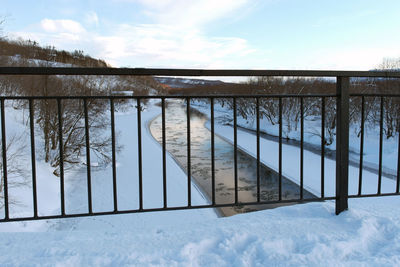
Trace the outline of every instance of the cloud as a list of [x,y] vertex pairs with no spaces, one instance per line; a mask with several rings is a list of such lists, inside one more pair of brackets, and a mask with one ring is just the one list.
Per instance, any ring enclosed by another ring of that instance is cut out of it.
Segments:
[[31,38],[44,45],[52,44],[60,49],[73,50],[77,49],[82,50],[94,57],[98,57],[106,60],[115,66],[128,66],[147,67],[151,66],[164,67],[176,66],[183,67],[204,67],[217,65],[223,67],[225,62],[239,61],[254,51],[245,39],[233,36],[208,36],[207,31],[207,25],[225,17],[235,17],[239,11],[243,11],[251,3],[259,0],[221,0],[217,1],[211,0],[114,0],[115,2],[136,3],[138,8],[137,12],[147,15],[149,22],[145,24],[136,24],[132,23],[118,24],[108,22],[107,27],[114,31],[107,33],[98,27],[92,29],[92,25],[98,26],[99,18],[96,12],[90,11],[84,14],[81,21],[66,19],[53,19],[45,18],[40,21],[40,27],[30,32],[21,32],[16,34],[24,38]]
[[93,11],[88,12],[85,16],[85,20],[87,24],[92,25],[98,26],[99,22],[99,19],[97,13]]
[[101,57],[110,59],[116,61],[121,58],[126,57],[131,58],[133,63],[136,60],[141,59],[151,66],[162,66],[166,67],[172,64],[183,66],[192,66],[195,64],[205,65],[210,64],[214,61],[222,61],[228,57],[239,58],[255,51],[249,47],[246,40],[240,38],[230,37],[207,37],[198,31],[186,30],[166,25],[152,24],[144,24],[135,26],[125,25],[120,25],[114,36],[97,36],[97,43],[103,47],[101,50]]
[[316,68],[330,69],[343,70],[369,70],[377,67],[384,57],[389,57],[400,56],[398,46],[394,45],[387,45],[384,47],[360,47],[356,48],[356,47],[338,49],[332,48],[316,51],[314,54],[310,55],[310,65]]
[[70,20],[59,20],[43,19],[37,32],[20,32],[16,34],[21,37],[36,40],[43,45],[55,45],[58,49],[73,50],[78,49],[84,51],[92,56],[104,59],[111,64],[115,66],[156,67],[204,67],[217,65],[223,67],[224,62],[235,60],[239,61],[248,55],[254,52],[245,39],[234,37],[209,37],[200,30],[193,28],[182,28],[174,25],[152,24],[129,25],[125,24],[116,25],[113,32],[107,35],[85,29],[79,22]]
[[167,25],[178,25],[181,27],[199,27],[232,14],[236,11],[240,11],[246,8],[250,8],[252,6],[250,2],[256,2],[249,0],[238,0],[234,1],[228,0],[217,0],[219,1],[211,0],[137,0],[145,9],[144,13],[157,22],[157,23]]
[[375,45],[359,47],[357,45],[341,47],[327,47],[307,52],[301,51],[293,52],[291,56],[278,50],[255,49],[246,39],[233,36],[210,36],[200,27],[181,27],[180,25],[155,23],[151,24],[113,24],[111,33],[107,34],[98,32],[98,29],[84,28],[78,21],[68,20],[54,20],[46,18],[41,21],[35,31],[16,33],[20,37],[37,41],[43,45],[53,45],[60,49],[72,51],[77,49],[82,50],[94,57],[101,58],[116,67],[170,67],[193,68],[271,68],[324,69],[367,70],[375,67],[385,57],[400,56],[397,43],[389,43],[379,47]]
[[85,32],[85,30],[81,25],[80,23],[72,20],[57,20],[47,19],[48,18],[41,20],[40,24],[42,28],[45,32],[54,33],[60,33],[64,32],[65,33],[80,34],[84,32]]
[[142,13],[148,16],[155,24],[174,25],[178,25],[181,27],[199,27],[204,26],[212,22],[220,19],[229,17],[230,20],[234,20],[236,16],[239,17],[247,11],[253,9],[257,4],[264,1],[258,0],[176,0],[113,0],[114,3],[119,4],[134,3],[139,4]]

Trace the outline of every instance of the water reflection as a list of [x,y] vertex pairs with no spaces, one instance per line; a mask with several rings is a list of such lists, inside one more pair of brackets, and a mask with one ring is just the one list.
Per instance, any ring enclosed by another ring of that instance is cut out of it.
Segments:
[[[192,109],[190,113],[191,141],[191,167],[192,177],[208,197],[212,199],[211,158],[211,133],[204,125],[207,120],[207,116],[202,113]],[[166,149],[176,160],[181,167],[186,171],[187,169],[187,121],[186,108],[180,100],[172,100],[168,102],[166,110]],[[229,143],[215,135],[215,198],[217,204],[223,204],[234,203],[235,199],[234,178],[234,147]],[[238,149],[237,153],[238,159],[238,198],[239,202],[253,202],[257,201],[257,161],[252,157]],[[261,164],[260,173],[260,190],[261,194],[260,197],[262,201],[273,200],[278,200],[278,174],[272,170]],[[270,204],[268,205],[246,205],[234,207],[226,207],[219,209],[223,216],[228,216],[245,212],[270,208],[284,205],[282,204]],[[282,183],[282,199],[298,199],[300,191],[299,186],[287,179],[283,178]],[[162,140],[162,121],[160,116],[153,120],[150,126],[150,131],[157,141],[161,144]],[[314,198],[312,194],[304,190],[304,198]]]

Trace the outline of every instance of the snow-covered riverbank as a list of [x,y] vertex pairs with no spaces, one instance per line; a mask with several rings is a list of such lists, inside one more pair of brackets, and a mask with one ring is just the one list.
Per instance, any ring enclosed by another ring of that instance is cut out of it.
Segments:
[[[306,149],[304,151],[304,188],[318,197],[321,193],[321,155]],[[282,174],[287,178],[300,185],[300,149],[298,145],[282,144]],[[234,132],[230,120],[233,112],[228,107],[215,104],[215,133],[226,140],[233,144]],[[279,161],[278,155],[279,151],[278,142],[270,139],[261,137],[260,142],[260,161],[270,168],[278,172],[279,168]],[[397,161],[397,138],[392,138],[384,143],[384,150],[388,150],[383,156],[383,162],[388,174],[396,173]],[[324,188],[324,192],[327,197],[335,195],[335,171],[336,166],[335,159],[325,156]],[[238,128],[237,133],[237,137],[238,145],[242,150],[256,158],[257,144],[256,135],[248,131]],[[372,169],[377,168],[373,163],[378,157],[377,143],[380,135],[372,135],[375,129],[369,129],[370,133],[369,139],[365,140],[365,150],[369,153],[363,157],[365,161],[372,160],[369,162],[364,162],[364,166],[369,165]],[[362,194],[373,194],[377,192],[378,184],[378,173],[363,169]],[[320,130],[320,125],[318,120],[305,121],[305,133],[305,141],[312,145],[316,145],[321,142],[320,137],[316,138],[316,135],[311,133]],[[359,170],[358,166],[349,166],[349,194],[358,194]],[[386,177],[385,174],[382,178],[382,193],[392,193],[396,191],[396,181],[391,177]],[[260,122],[262,131],[277,136],[278,125],[271,125],[265,118]],[[254,130],[256,122],[250,118],[246,120],[238,115],[237,124],[247,129]],[[349,156],[356,157],[354,151],[358,150],[359,139],[354,133],[350,133],[350,149],[354,152]],[[196,102],[191,105],[196,109],[209,115],[210,106],[201,102],[197,103]],[[299,139],[299,131],[297,131],[290,136],[295,140]],[[206,125],[209,129],[211,128],[210,121]]]
[[[366,125],[365,129],[363,159],[363,166],[378,173],[379,151],[379,126]],[[390,139],[383,138],[383,147],[382,162],[383,172],[393,179],[397,176],[397,160],[399,140],[398,134],[394,134]],[[321,116],[307,116],[304,121],[304,142],[315,150],[319,150],[321,143]],[[360,158],[360,137],[358,134],[361,126],[354,122],[350,127],[349,134],[349,159],[358,167]],[[216,101],[214,106],[215,114],[215,121],[221,125],[232,125],[232,109],[226,104],[222,105]],[[272,124],[270,120],[265,117],[260,119],[260,130],[270,136],[279,137],[279,123]],[[283,136],[284,140],[286,137],[295,142],[300,142],[300,122],[297,122],[297,127],[291,126],[290,131],[286,128],[288,123],[283,117]],[[250,130],[256,131],[256,123],[255,115],[249,116],[245,118],[238,113],[237,120],[237,125]],[[210,116],[210,105],[203,101],[195,101],[190,105],[194,108]],[[331,144],[326,146],[326,150],[335,150],[336,142],[333,134],[333,139]],[[273,118],[277,121],[277,116]]]
[[[317,196],[321,196],[321,156],[309,151],[304,150],[304,188]],[[300,147],[284,144],[282,146],[282,174],[294,182],[300,185]],[[279,147],[278,143],[261,137],[260,144],[260,160],[268,167],[278,172],[279,170],[279,163],[278,159]],[[325,157],[324,190],[325,196],[335,196],[335,187],[336,177],[335,171],[336,165],[336,161]],[[256,136],[246,131],[238,129],[237,134],[238,146],[246,152],[256,158],[256,149],[257,141]],[[364,170],[363,173],[362,194],[376,194],[378,186],[378,178],[377,174]],[[359,168],[355,167],[349,166],[349,194],[357,194],[358,190],[359,176]],[[233,144],[233,127],[225,125],[215,125],[215,133],[222,137]],[[382,179],[382,193],[392,193],[396,192],[396,181],[383,176]],[[210,128],[209,121],[206,126]]]

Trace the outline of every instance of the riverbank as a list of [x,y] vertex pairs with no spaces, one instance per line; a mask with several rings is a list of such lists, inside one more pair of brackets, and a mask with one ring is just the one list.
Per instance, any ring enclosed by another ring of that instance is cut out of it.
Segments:
[[[321,156],[304,149],[304,188],[318,196],[321,194]],[[300,148],[292,145],[282,144],[282,174],[286,177],[297,184],[300,184]],[[279,143],[262,137],[260,138],[261,161],[270,168],[279,172],[279,163],[278,159],[279,147]],[[336,162],[329,157],[325,157],[324,188],[325,197],[331,197],[335,196],[335,189],[336,175],[335,177]],[[256,157],[256,136],[239,128],[237,131],[237,138],[238,146],[251,156]],[[372,194],[376,193],[378,186],[378,176],[374,173],[363,169],[362,194]],[[349,194],[358,194],[358,188],[359,168],[354,166],[349,166]],[[233,144],[233,127],[227,125],[215,124],[215,133],[222,137],[226,140]],[[382,178],[382,193],[392,193],[396,191],[396,181],[384,176]],[[206,125],[210,130],[210,121]]]
[[[379,127],[365,127],[364,132],[363,170],[378,174],[379,162]],[[382,173],[387,177],[393,179],[397,179],[397,162],[399,141],[397,133],[394,137],[387,139],[383,138]],[[306,116],[304,120],[304,148],[309,151],[320,155],[321,139],[321,117],[317,115]],[[360,155],[360,146],[359,125],[355,123],[350,125],[349,134],[349,164],[354,167],[359,167]],[[260,121],[260,127],[261,137],[278,142],[279,130],[279,124],[276,123],[277,117],[270,118],[276,122],[271,124],[271,120],[265,117],[261,116]],[[288,129],[289,123],[283,117],[283,143],[296,146],[300,145],[300,127],[299,122]],[[215,100],[214,108],[215,118],[215,122],[225,125],[233,125],[232,109],[226,103],[224,105]],[[237,119],[237,126],[247,131],[256,131],[256,119],[254,115],[245,118],[238,114]],[[200,100],[196,101],[194,99],[190,106],[210,116],[210,108],[209,103]],[[325,157],[335,160],[335,135],[333,132],[333,138],[330,144],[325,146]]]

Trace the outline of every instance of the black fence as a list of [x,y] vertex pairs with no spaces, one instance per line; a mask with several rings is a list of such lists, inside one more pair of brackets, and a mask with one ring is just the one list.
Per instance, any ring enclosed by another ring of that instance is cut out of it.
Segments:
[[[258,205],[284,203],[298,203],[315,201],[336,200],[336,215],[348,208],[348,198],[399,195],[400,183],[400,148],[398,152],[398,162],[396,180],[396,187],[392,193],[381,193],[382,180],[383,134],[383,111],[384,99],[400,98],[400,94],[349,94],[350,78],[359,77],[373,77],[385,79],[400,78],[400,72],[366,71],[362,72],[346,71],[319,71],[241,70],[141,69],[87,68],[40,68],[18,67],[0,67],[0,75],[130,75],[134,76],[151,75],[174,76],[252,76],[309,77],[336,77],[336,94],[261,94],[251,95],[145,96],[0,96],[2,156],[2,163],[4,211],[4,217],[1,222],[63,218],[156,211],[230,207],[241,205]],[[32,173],[33,217],[12,217],[9,212],[8,181],[6,126],[7,115],[5,109],[5,102],[15,100],[28,101]],[[58,125],[58,136],[60,191],[60,214],[43,216],[38,214],[37,190],[36,186],[37,172],[35,149],[35,135],[34,102],[45,100],[56,101]],[[87,212],[70,214],[65,209],[63,126],[62,108],[68,101],[82,101],[84,115],[87,177]],[[114,114],[115,108],[115,102],[124,99],[132,99],[136,101],[137,116],[138,172],[138,195],[139,205],[138,209],[128,210],[118,210],[116,159],[116,139]],[[113,210],[104,212],[94,212],[92,206],[92,173],[91,169],[88,102],[94,100],[108,101],[111,134],[111,158],[113,185]],[[172,99],[185,99],[187,111],[187,205],[168,207],[166,160],[167,155],[166,142],[166,103]],[[145,208],[143,204],[144,193],[143,184],[142,129],[141,125],[142,115],[142,102],[150,99],[159,99],[161,103],[162,129],[163,198],[163,206],[158,208]],[[210,104],[211,142],[211,170],[212,192],[209,205],[193,205],[191,194],[192,175],[191,170],[191,137],[190,124],[191,100],[200,99],[208,99]],[[220,204],[216,202],[215,193],[215,99],[230,98],[233,104],[233,112],[234,178],[234,202],[226,204]],[[238,128],[237,117],[237,99],[255,99],[257,148],[256,155],[257,164],[256,201],[248,202],[239,201],[238,195],[237,132]],[[279,129],[279,146],[278,163],[279,186],[277,199],[265,201],[260,196],[260,167],[261,163],[260,146],[260,103],[261,99],[276,99],[278,103]],[[299,199],[282,199],[282,163],[284,159],[282,153],[282,100],[297,98],[300,104],[300,140]],[[304,198],[304,101],[307,98],[321,99],[321,190],[320,195],[313,198]],[[375,194],[363,194],[362,190],[365,117],[365,97],[374,97],[380,99],[380,130],[378,180],[378,186]],[[325,174],[325,120],[326,114],[325,105],[327,98],[336,100],[336,117],[337,123],[336,134],[336,196],[325,196],[324,190]],[[358,193],[353,195],[348,194],[349,166],[349,105],[351,97],[361,99],[361,126]]]

